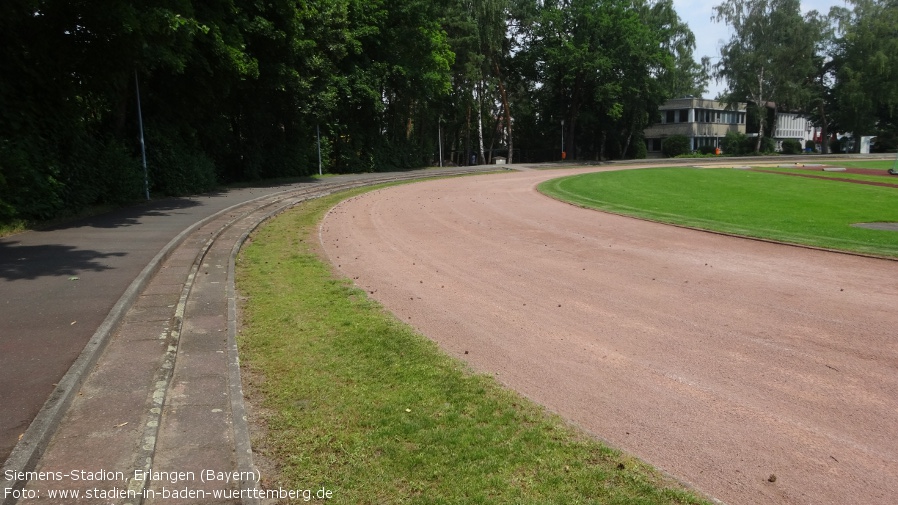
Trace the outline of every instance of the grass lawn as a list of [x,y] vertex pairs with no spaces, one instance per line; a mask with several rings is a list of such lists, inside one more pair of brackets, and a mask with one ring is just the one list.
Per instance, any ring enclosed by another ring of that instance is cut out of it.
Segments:
[[540,185],[540,190],[548,195],[583,206],[658,221],[748,236],[898,258],[898,232],[857,228],[849,225],[862,222],[898,222],[898,188],[879,187],[731,169],[659,168],[586,174],[547,181]]
[[418,504],[565,504],[588,503],[628,504],[705,503],[640,462],[608,448],[494,381],[491,377],[472,373],[463,363],[443,354],[436,345],[394,318],[348,280],[335,278],[329,266],[317,256],[317,224],[325,211],[354,191],[307,202],[271,221],[255,233],[238,258],[237,288],[245,299],[239,345],[243,367],[248,371],[250,398],[262,408],[265,435],[253,442],[276,466],[280,474],[264,483],[267,488],[333,490],[332,503],[365,504],[413,503]]

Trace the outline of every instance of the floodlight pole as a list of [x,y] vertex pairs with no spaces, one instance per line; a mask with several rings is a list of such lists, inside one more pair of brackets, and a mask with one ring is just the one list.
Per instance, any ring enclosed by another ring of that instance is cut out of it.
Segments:
[[134,72],[135,78],[135,84],[137,99],[138,118],[139,122],[140,136],[140,141],[144,174],[144,178],[145,194],[146,200],[150,200],[150,197],[148,187],[148,176],[146,155],[144,133],[142,118],[141,102],[140,98],[139,81],[136,68]]
[[318,152],[318,160],[319,176],[323,175],[322,170],[321,146],[320,143],[320,125],[316,123],[317,150]]
[[562,161],[564,161],[565,144],[564,143],[564,127],[565,121],[563,118],[561,121],[561,151]]

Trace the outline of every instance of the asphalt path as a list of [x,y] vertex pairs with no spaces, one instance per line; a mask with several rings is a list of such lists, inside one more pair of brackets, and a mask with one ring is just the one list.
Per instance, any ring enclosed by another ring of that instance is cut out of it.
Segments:
[[201,220],[231,206],[296,186],[279,186],[238,189],[186,198],[174,198],[155,201],[39,231],[30,231],[0,239],[0,388],[0,461],[4,461],[69,368],[128,287],[159,251],[182,231]]

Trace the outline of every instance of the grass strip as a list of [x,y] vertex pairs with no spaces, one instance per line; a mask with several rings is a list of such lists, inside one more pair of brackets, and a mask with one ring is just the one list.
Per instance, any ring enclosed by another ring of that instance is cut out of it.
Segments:
[[898,222],[898,189],[796,177],[733,169],[659,168],[585,174],[547,181],[539,186],[540,191],[550,196],[586,207],[663,222],[766,239],[898,258],[898,232],[851,227],[853,223],[876,222]]
[[347,280],[337,278],[317,254],[317,224],[328,208],[359,190],[307,202],[269,222],[256,232],[240,256],[237,275],[239,292],[245,299],[239,343],[242,363],[254,379],[249,391],[264,410],[265,437],[254,442],[278,468],[278,478],[266,485],[288,489],[332,489],[332,503],[499,504],[573,504],[582,503],[627,504],[706,503],[641,462],[605,446],[486,376],[472,373],[462,362],[444,355],[436,345],[390,315]]

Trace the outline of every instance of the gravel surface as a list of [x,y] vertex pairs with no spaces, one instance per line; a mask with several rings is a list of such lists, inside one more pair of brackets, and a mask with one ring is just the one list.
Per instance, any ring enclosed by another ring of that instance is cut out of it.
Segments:
[[516,172],[418,183],[381,190],[348,200],[334,209],[321,224],[322,248],[339,271],[448,352],[573,422],[602,440],[637,456],[726,504],[893,504],[898,485],[898,262],[761,242],[668,226],[574,207],[539,194],[534,186],[550,178],[597,169]]

